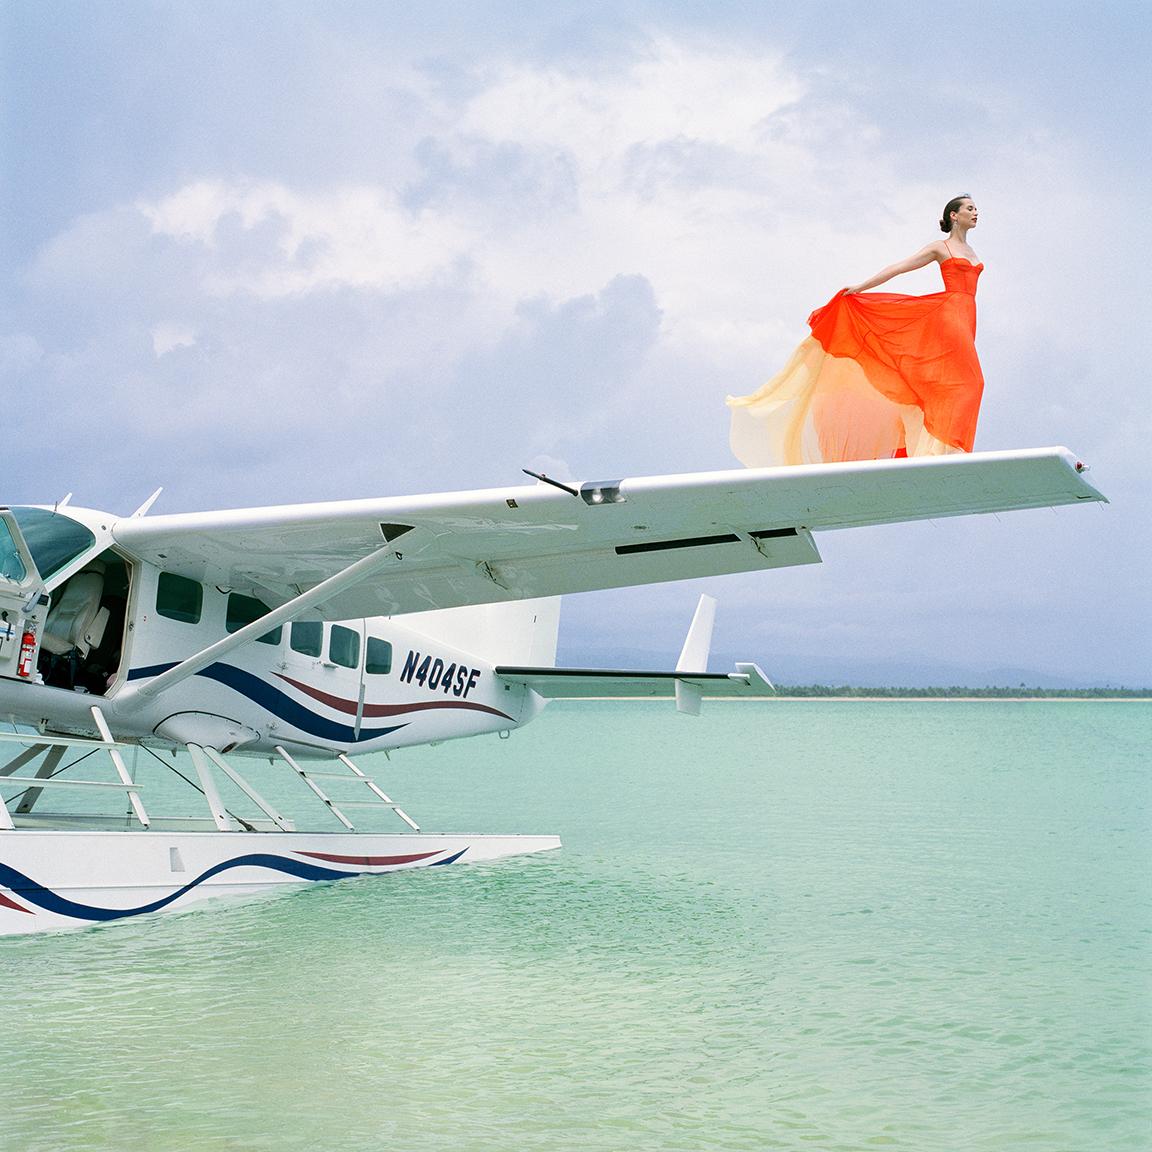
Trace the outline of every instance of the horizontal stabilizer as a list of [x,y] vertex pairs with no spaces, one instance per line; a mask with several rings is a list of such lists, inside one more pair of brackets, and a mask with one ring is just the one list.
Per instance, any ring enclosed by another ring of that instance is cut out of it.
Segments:
[[772,684],[756,664],[741,662],[732,673],[688,673],[673,671],[543,668],[496,666],[495,675],[506,682],[524,685],[543,697],[552,699],[643,698],[675,698],[677,683],[683,683],[709,698],[750,698],[770,696],[774,691]]

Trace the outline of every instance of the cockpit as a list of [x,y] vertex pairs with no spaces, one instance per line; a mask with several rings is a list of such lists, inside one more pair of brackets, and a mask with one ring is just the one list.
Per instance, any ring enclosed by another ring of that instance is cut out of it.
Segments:
[[94,532],[81,521],[58,510],[27,506],[0,509],[0,674],[102,696],[115,681],[121,662],[131,571],[130,563],[114,549],[101,547]]

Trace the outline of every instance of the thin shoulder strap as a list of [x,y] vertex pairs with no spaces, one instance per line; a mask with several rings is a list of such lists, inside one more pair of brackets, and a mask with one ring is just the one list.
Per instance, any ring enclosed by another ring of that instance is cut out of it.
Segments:
[[951,252],[951,249],[946,239],[944,243],[947,250],[950,258],[954,259],[955,258]]

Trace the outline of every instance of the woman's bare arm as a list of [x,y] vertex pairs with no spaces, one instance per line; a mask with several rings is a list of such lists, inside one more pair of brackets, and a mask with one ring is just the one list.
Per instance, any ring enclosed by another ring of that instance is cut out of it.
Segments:
[[846,287],[843,294],[855,294],[883,284],[897,276],[924,267],[934,261],[941,261],[944,257],[943,242],[934,242],[906,259],[888,266],[870,278],[856,285]]

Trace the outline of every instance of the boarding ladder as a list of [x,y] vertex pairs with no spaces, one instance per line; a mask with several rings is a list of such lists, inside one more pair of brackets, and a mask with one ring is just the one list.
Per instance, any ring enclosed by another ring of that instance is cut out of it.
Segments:
[[[347,755],[341,753],[337,758],[349,771],[316,771],[310,768],[305,769],[280,745],[275,750],[349,831],[355,831],[355,827],[342,810],[348,808],[389,808],[414,831],[419,832],[420,828],[372,779],[353,763]],[[364,785],[377,798],[363,801],[341,800],[339,805],[315,782],[319,779],[352,782]]]
[[[127,794],[133,813],[142,827],[149,828],[149,819],[139,795],[140,785],[133,781],[120,750],[124,745],[116,742],[99,707],[94,705],[90,710],[101,739],[47,735],[36,733],[0,733],[0,741],[29,745],[0,768],[0,788],[24,787],[16,809],[17,816],[31,812],[46,787],[61,787],[122,790]],[[58,767],[69,748],[108,751],[119,782],[57,778],[69,766]],[[17,797],[7,802],[0,793],[0,829],[15,829],[15,822],[7,804]],[[16,775],[17,770],[41,757],[45,757],[33,776]]]

